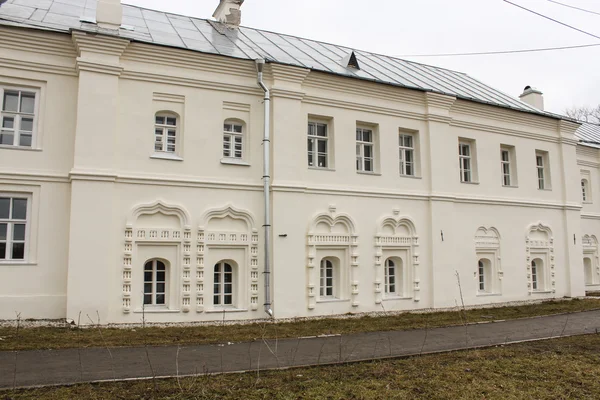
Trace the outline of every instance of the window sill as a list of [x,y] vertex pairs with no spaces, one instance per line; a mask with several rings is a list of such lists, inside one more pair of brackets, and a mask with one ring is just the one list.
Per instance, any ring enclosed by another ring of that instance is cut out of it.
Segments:
[[308,169],[313,170],[326,171],[335,172],[335,169],[331,168],[317,167],[312,166],[308,166]]
[[36,148],[24,146],[1,145],[0,145],[0,149],[8,149],[24,151],[29,151],[40,152],[43,150],[40,148]]
[[552,191],[552,189],[550,188],[546,188],[542,189],[538,188],[539,191]]
[[478,292],[476,296],[479,297],[489,297],[500,296],[503,294],[499,293],[494,293]]
[[461,182],[462,184],[475,185],[479,185],[479,182],[475,181],[468,182],[462,181]]
[[583,201],[582,204],[593,204],[593,202],[591,201]]
[[554,292],[551,290],[535,290],[528,292],[531,294],[550,294]]
[[219,308],[207,310],[205,312],[209,314],[220,313],[233,313],[248,312],[248,309],[228,308],[222,307],[224,308]]
[[150,158],[155,159],[160,159],[176,161],[183,161],[183,158],[171,153],[153,153],[150,157]]
[[398,176],[402,178],[417,179],[422,179],[422,177],[421,176],[411,175],[407,175],[401,174]]
[[159,307],[145,307],[143,311],[140,307],[140,309],[137,309],[133,311],[135,314],[151,314],[170,313],[180,313],[180,310],[176,309],[172,309]]
[[249,163],[242,160],[237,159],[233,158],[223,158],[220,160],[221,164],[235,165],[242,166],[251,166]]
[[26,266],[37,266],[38,264],[34,262],[21,262],[13,260],[4,260],[0,261],[0,267],[4,267],[7,266],[11,267]]
[[363,175],[380,176],[383,174],[377,172],[361,171],[357,171],[356,170],[357,174]]
[[505,188],[518,188],[518,186],[514,185],[501,185]]
[[321,299],[317,300],[317,303],[337,303],[350,302],[350,299],[346,299],[328,298],[319,298]]
[[386,297],[382,298],[382,301],[402,301],[410,300],[414,299],[411,297],[393,296],[388,296],[390,297]]

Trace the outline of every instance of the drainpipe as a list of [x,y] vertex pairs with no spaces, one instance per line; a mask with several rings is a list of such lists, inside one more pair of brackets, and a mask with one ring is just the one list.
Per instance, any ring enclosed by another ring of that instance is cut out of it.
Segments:
[[270,143],[270,92],[263,81],[263,71],[265,63],[265,59],[256,59],[256,65],[258,74],[257,79],[258,84],[264,92],[264,125],[263,148],[263,173],[264,195],[264,244],[265,242],[264,250],[265,254],[264,277],[265,301],[264,307],[265,311],[269,316],[273,316],[271,297],[270,277],[271,269],[270,261],[271,247],[270,188],[270,152],[271,148]]

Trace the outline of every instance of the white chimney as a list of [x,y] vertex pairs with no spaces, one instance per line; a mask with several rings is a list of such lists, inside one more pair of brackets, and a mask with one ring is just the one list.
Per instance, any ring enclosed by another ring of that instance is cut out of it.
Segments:
[[241,11],[240,9],[244,1],[245,0],[221,0],[219,5],[213,14],[213,18],[222,23],[224,23],[231,27],[239,27],[241,20]]
[[543,93],[537,89],[530,86],[526,86],[523,93],[519,97],[522,101],[542,111],[544,110],[544,104]]
[[102,28],[112,29],[116,30],[119,29],[122,23],[122,16],[123,12],[122,7],[120,0],[98,0],[96,14],[96,22],[98,26]]

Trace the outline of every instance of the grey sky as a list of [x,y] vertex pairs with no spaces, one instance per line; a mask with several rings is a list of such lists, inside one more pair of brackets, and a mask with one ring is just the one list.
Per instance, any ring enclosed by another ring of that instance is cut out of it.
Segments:
[[[379,0],[375,1],[353,0],[246,0],[242,8],[242,24],[246,26],[319,40],[393,56],[418,54],[490,51],[600,43],[600,39],[593,38],[537,16],[498,0]],[[529,84],[545,92],[546,110],[562,113],[567,106],[600,104],[600,46],[590,48],[521,54],[466,57],[403,57],[411,60],[464,72],[515,97]],[[543,0],[510,0],[523,6],[600,36],[600,16],[571,9]],[[220,0],[123,0],[126,3],[159,10],[202,18],[210,18]],[[558,0],[570,5],[600,12],[600,0]]]

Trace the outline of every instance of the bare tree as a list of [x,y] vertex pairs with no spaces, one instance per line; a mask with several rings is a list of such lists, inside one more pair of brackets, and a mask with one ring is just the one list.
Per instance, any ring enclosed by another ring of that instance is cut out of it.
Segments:
[[566,109],[565,112],[566,116],[575,119],[579,121],[591,123],[600,123],[600,104],[594,107],[586,106],[576,106]]

